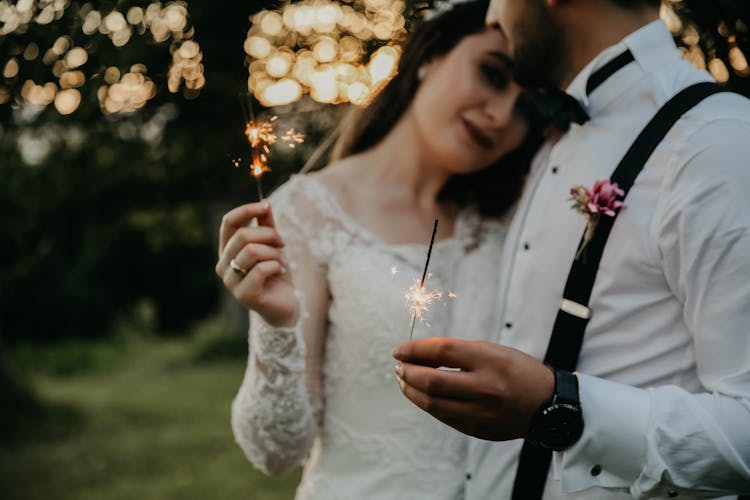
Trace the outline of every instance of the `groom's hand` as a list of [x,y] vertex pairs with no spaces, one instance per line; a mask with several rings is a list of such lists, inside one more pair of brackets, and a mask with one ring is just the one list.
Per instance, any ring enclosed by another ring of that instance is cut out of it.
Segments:
[[[480,341],[467,341],[451,338],[431,338],[399,344],[392,354],[400,362],[395,366],[402,392],[415,404],[438,419],[464,433],[483,439],[499,441],[525,437],[529,430],[532,420],[542,405],[551,398],[554,390],[554,376],[550,368],[523,352],[501,345]],[[436,367],[460,368],[460,371],[443,370]]]

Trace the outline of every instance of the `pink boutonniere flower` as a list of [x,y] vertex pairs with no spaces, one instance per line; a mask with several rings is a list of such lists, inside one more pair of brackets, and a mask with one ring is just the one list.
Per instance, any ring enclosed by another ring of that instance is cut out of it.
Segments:
[[576,254],[576,260],[580,258],[587,245],[593,237],[596,226],[601,216],[615,217],[617,210],[625,206],[618,198],[624,196],[624,191],[620,189],[617,183],[613,183],[608,179],[596,181],[592,189],[587,188],[582,185],[577,185],[570,189],[571,196],[570,201],[574,202],[572,206],[573,209],[583,214],[587,217],[587,225],[583,240]]

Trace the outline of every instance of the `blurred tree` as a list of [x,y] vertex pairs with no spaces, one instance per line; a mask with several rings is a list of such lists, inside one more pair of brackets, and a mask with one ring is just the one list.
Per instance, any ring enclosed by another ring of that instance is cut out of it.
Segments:
[[[0,106],[0,177],[0,239],[0,282],[3,292],[0,320],[6,339],[49,338],[104,335],[113,321],[132,312],[144,299],[154,304],[160,331],[180,331],[192,320],[214,309],[220,288],[211,273],[214,257],[214,235],[218,206],[234,203],[252,193],[244,178],[230,168],[228,158],[241,132],[242,114],[237,96],[246,88],[242,48],[248,13],[247,2],[234,1],[211,7],[200,3],[190,7],[190,15],[202,21],[199,29],[189,25],[185,3],[98,2],[96,11],[91,4],[73,2],[47,25],[32,21],[9,32],[0,30],[0,80],[10,103]],[[82,98],[72,112],[55,98],[68,86],[65,74],[79,71],[84,75],[71,83]],[[187,42],[194,60],[190,68],[176,58]],[[45,8],[43,2],[18,2],[39,17]],[[132,39],[124,44],[108,26],[132,31]],[[59,90],[53,98],[43,95],[45,80]],[[210,59],[210,78],[204,78],[201,58]],[[69,55],[79,48],[85,51],[84,64]],[[116,12],[136,24],[109,21]],[[175,86],[173,69],[182,63],[182,72]],[[104,32],[86,24],[92,18],[105,28]],[[193,36],[197,30],[207,42],[198,46]],[[62,53],[43,59],[58,44]],[[0,13],[7,13],[10,3],[0,1]],[[192,89],[185,77],[196,77]],[[24,83],[34,79],[41,84]]]

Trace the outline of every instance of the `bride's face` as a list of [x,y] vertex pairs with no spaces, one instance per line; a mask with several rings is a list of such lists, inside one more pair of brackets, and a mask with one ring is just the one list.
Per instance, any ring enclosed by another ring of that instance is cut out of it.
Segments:
[[520,145],[527,131],[527,124],[516,110],[516,102],[521,90],[512,80],[512,62],[506,51],[506,46],[502,35],[494,31],[485,31],[478,34],[467,36],[448,54],[424,65],[422,81],[413,103],[412,108],[421,148],[434,159],[431,163],[456,174],[473,172],[488,166]]

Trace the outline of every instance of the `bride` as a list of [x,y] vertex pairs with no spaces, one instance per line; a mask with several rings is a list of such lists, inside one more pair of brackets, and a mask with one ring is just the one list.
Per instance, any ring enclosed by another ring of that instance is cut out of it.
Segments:
[[511,62],[500,34],[483,29],[487,1],[461,3],[420,25],[405,46],[397,75],[365,109],[357,111],[335,147],[333,164],[318,173],[294,176],[267,201],[243,205],[225,214],[220,231],[220,257],[215,270],[231,293],[252,312],[247,370],[232,407],[232,426],[236,440],[254,465],[269,474],[282,473],[306,461],[296,499],[455,499],[462,496],[467,438],[421,412],[402,397],[395,379],[391,348],[409,337],[410,318],[403,293],[421,273],[434,218],[440,221],[427,287],[457,294],[433,305],[416,328],[415,337],[460,332],[467,339],[479,339],[490,330],[498,280],[496,265],[505,229],[503,217],[519,195],[535,138],[517,103],[521,90],[511,81]]

